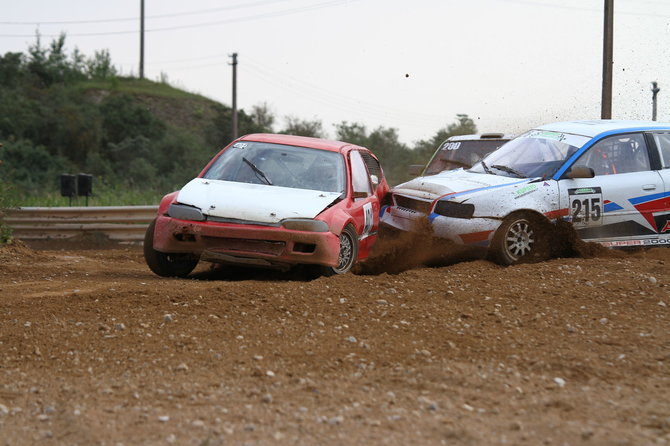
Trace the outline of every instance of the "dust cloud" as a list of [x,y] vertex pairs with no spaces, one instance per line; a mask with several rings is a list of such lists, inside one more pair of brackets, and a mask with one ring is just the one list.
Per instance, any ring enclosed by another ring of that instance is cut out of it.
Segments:
[[[487,258],[487,249],[478,247],[474,248],[457,244],[451,241],[434,237],[431,225],[426,218],[417,222],[411,232],[389,231],[382,231],[368,259],[357,266],[353,272],[359,275],[399,274],[404,271],[423,266],[434,267],[441,267],[463,262]],[[549,241],[549,251],[544,258],[574,258],[619,257],[624,253],[606,248],[596,243],[586,242],[580,238],[572,224],[564,221],[559,221],[539,226],[539,236]]]

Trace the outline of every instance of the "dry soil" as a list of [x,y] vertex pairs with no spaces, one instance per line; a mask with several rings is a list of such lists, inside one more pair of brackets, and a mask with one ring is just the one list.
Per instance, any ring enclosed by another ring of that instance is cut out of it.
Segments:
[[143,262],[141,247],[58,245],[29,246],[18,244],[0,247],[0,444],[131,445],[141,444],[230,445],[645,445],[670,443],[670,248],[613,255],[601,252],[592,258],[565,258],[504,268],[484,260],[446,262],[440,267],[418,267],[391,275],[376,265],[349,275],[305,281],[297,275],[250,270],[210,269],[204,264],[188,279],[163,279],[152,274]]

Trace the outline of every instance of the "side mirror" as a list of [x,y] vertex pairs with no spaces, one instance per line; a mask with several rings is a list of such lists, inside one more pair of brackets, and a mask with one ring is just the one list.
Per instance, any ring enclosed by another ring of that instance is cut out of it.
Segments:
[[370,178],[372,183],[373,189],[376,189],[379,184],[379,180],[378,176],[373,174],[374,175],[370,175]]
[[570,170],[567,175],[568,178],[576,179],[577,178],[592,178],[596,176],[592,168],[585,166],[581,165],[579,166],[573,166]]
[[415,164],[409,166],[408,171],[409,175],[416,176],[420,175],[423,170],[424,166],[425,165],[421,165]]

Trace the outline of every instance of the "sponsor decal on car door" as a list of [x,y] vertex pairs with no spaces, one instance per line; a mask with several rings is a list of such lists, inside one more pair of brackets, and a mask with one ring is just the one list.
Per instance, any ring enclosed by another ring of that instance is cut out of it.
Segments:
[[351,213],[356,221],[363,224],[359,228],[359,248],[362,255],[367,257],[367,253],[374,243],[376,231],[379,223],[379,213],[380,205],[376,196],[373,191],[369,173],[362,157],[358,151],[354,150],[350,154],[352,181],[352,185],[354,196]]

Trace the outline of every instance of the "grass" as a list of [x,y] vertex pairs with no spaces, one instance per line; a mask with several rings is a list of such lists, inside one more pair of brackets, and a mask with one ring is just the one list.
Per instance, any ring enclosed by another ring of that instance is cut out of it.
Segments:
[[[150,190],[141,190],[124,189],[107,186],[97,188],[92,196],[88,197],[88,206],[119,206],[142,205],[158,205],[164,193]],[[87,201],[86,197],[77,197],[71,200],[69,197],[62,197],[59,193],[53,192],[48,192],[37,195],[16,196],[8,205],[12,207],[53,207],[76,206],[87,206]]]
[[85,90],[97,89],[121,92],[132,94],[138,94],[163,97],[177,99],[193,99],[210,101],[212,100],[200,95],[184,91],[173,87],[166,83],[156,82],[144,79],[128,78],[115,78],[107,80],[91,80],[79,82],[74,86],[78,89]]

